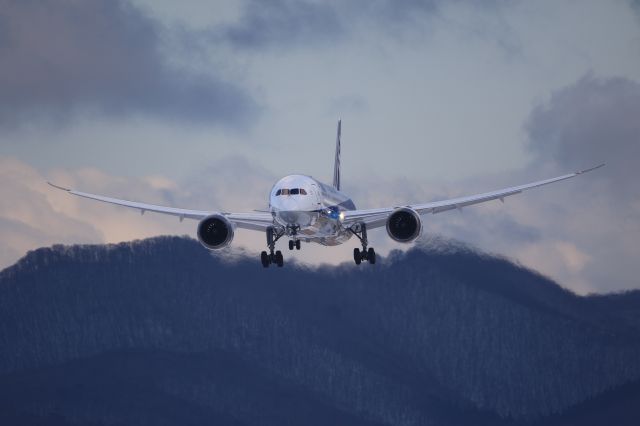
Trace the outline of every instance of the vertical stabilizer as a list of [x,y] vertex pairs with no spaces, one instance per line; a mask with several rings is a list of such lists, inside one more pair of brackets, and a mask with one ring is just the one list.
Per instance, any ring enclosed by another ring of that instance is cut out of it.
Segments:
[[340,162],[341,140],[341,120],[339,120],[337,130],[336,145],[334,165],[333,187],[337,190],[340,190]]

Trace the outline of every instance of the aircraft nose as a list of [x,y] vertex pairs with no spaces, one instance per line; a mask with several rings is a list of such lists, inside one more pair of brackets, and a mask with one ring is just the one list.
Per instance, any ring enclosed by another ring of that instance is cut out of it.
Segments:
[[279,210],[284,211],[289,211],[300,210],[300,206],[298,202],[292,197],[280,197],[271,204]]
[[298,219],[298,212],[290,211],[280,211],[279,214],[280,218],[285,222],[290,224],[294,224],[297,223]]

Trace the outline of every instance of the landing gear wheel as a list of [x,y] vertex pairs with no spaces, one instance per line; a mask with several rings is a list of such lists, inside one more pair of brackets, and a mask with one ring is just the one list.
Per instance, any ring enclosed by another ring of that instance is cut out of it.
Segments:
[[278,267],[282,267],[283,265],[283,256],[281,251],[276,251],[275,254],[275,262]]
[[[281,237],[285,235],[285,231],[281,228],[268,227],[266,231],[266,236],[269,252],[263,251],[261,254],[261,262],[263,267],[267,268],[271,264],[275,263],[278,267],[282,267],[284,262],[283,257],[281,251],[275,251],[275,244]],[[294,242],[293,241],[288,242],[291,250]]]
[[289,250],[293,250],[294,248],[294,242],[293,240],[289,240]]
[[376,256],[375,252],[373,248],[369,248],[367,252],[367,259],[370,264],[375,264],[376,260]]
[[301,246],[300,240],[296,240],[295,242],[295,246],[296,250],[300,250]]
[[261,254],[261,261],[262,265],[264,268],[268,268],[270,263],[271,263],[270,260],[269,256],[266,251],[262,251]]
[[375,252],[373,248],[367,248],[368,244],[366,224],[361,223],[354,225],[348,229],[351,233],[359,239],[362,244],[362,252],[359,248],[354,248],[354,260],[357,266],[364,260],[366,260],[371,264],[376,264],[376,256]]
[[362,260],[360,249],[356,248],[355,247],[353,252],[354,256],[354,260],[356,264],[356,265],[360,265]]

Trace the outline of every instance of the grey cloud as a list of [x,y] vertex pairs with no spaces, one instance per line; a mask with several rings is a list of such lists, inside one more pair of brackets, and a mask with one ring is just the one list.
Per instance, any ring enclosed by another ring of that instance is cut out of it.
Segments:
[[0,122],[3,126],[14,125],[22,119],[47,118],[56,121],[71,117],[77,112],[92,112],[117,117],[133,114],[158,116],[162,118],[207,123],[244,124],[256,114],[257,108],[251,97],[240,88],[218,77],[181,70],[173,66],[163,51],[163,28],[125,0],[57,1],[3,0],[0,7]]
[[433,15],[437,14],[443,1],[439,0],[379,0],[375,1],[355,0],[353,2],[354,9],[363,11],[372,19],[389,24],[396,24],[394,23],[404,24],[409,23],[425,15]]
[[[607,162],[606,167],[571,181],[532,191],[512,199],[508,198],[504,207],[488,210],[481,207],[465,209],[463,215],[449,215],[446,219],[434,218],[435,231],[526,262],[545,274],[550,274],[562,284],[580,292],[607,292],[639,287],[637,260],[640,254],[637,238],[640,233],[640,189],[637,185],[640,175],[638,164],[640,151],[640,83],[625,78],[598,78],[588,74],[577,82],[552,93],[548,101],[534,108],[525,124],[528,148],[534,157],[529,168],[516,176],[511,173],[498,177],[504,183],[486,182],[481,185],[486,189],[540,179]],[[461,182],[461,186],[479,189],[478,182]]]
[[215,30],[215,35],[228,42],[235,47],[256,49],[273,44],[291,44],[321,40],[327,40],[339,38],[345,33],[346,29],[340,20],[337,12],[329,3],[291,0],[252,0],[247,3],[241,19],[237,23]]
[[506,199],[504,207],[499,203],[466,208],[461,215],[455,212],[425,217],[425,238],[435,233],[465,241],[486,250],[506,255],[558,280],[560,284],[580,292],[607,292],[638,287],[640,248],[636,240],[640,234],[640,189],[637,184],[640,179],[640,83],[625,78],[599,78],[589,75],[553,93],[548,101],[532,110],[525,126],[529,149],[533,156],[531,166],[521,171],[471,179],[447,185],[458,190],[450,191],[431,184],[429,192],[412,182],[392,182],[368,184],[386,194],[396,194],[398,199],[383,199],[376,203],[361,189],[359,199],[370,199],[367,208],[408,201],[441,199],[489,190],[542,179],[605,162],[607,166],[584,176]]
[[442,224],[439,232],[443,232],[448,235],[454,235],[459,239],[469,242],[476,242],[486,240],[489,238],[501,241],[508,241],[512,244],[520,245],[536,243],[540,241],[542,237],[542,232],[538,229],[529,225],[519,222],[512,216],[503,211],[497,213],[487,214],[475,209],[465,209],[462,214],[464,216],[457,218],[451,218]]
[[214,39],[224,41],[237,48],[256,49],[270,46],[283,47],[299,44],[309,44],[333,42],[346,38],[357,25],[373,26],[386,33],[398,34],[420,23],[426,17],[436,15],[443,0],[377,0],[372,1],[358,0],[335,1],[285,0],[249,0],[246,4],[239,20],[225,27],[213,29]]
[[179,205],[193,206],[191,208],[211,209],[227,211],[251,211],[255,209],[268,209],[268,194],[277,177],[260,165],[252,162],[241,156],[235,156],[222,159],[195,173],[181,184],[188,192],[182,194]]
[[335,111],[356,113],[368,110],[369,106],[367,101],[365,97],[358,94],[353,93],[351,94],[346,94],[333,99],[329,103],[328,113],[333,114]]
[[598,172],[598,178],[606,179],[608,192],[617,196],[616,202],[626,203],[631,196],[640,197],[640,189],[637,184],[640,174],[639,162],[640,156],[640,84],[624,78],[601,79],[588,75],[579,80],[576,84],[555,92],[547,104],[537,107],[533,112],[526,126],[529,137],[529,148],[540,158],[555,162],[565,168],[578,169],[605,162],[609,165]]
[[577,169],[604,161],[608,166],[580,179],[580,190],[566,191],[564,199],[571,210],[548,209],[539,213],[548,216],[552,234],[568,236],[585,250],[592,259],[585,269],[585,275],[598,290],[638,287],[638,270],[637,261],[640,251],[636,240],[640,232],[640,189],[637,184],[640,177],[639,161],[640,149],[640,83],[624,78],[596,78],[589,74],[575,84],[553,93],[548,103],[538,107],[533,111],[526,127],[530,139],[529,146],[541,163],[555,163],[559,170]]

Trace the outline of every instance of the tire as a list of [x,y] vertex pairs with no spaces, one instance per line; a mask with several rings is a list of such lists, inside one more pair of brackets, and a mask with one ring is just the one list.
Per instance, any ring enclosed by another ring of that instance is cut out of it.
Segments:
[[370,264],[375,264],[376,262],[376,254],[373,248],[369,248],[368,250],[367,257]]
[[354,260],[356,264],[356,265],[360,265],[362,260],[360,249],[356,248],[355,247],[353,252],[354,254]]
[[289,250],[293,250],[294,248],[294,242],[293,240],[289,240]]
[[301,244],[300,240],[296,240],[295,242],[295,246],[296,250],[300,250],[301,246]]
[[270,263],[269,255],[268,255],[266,251],[262,251],[261,254],[261,261],[262,265],[264,268],[268,268]]
[[281,251],[276,251],[275,256],[275,262],[278,267],[282,267],[284,262],[283,261],[283,256]]

